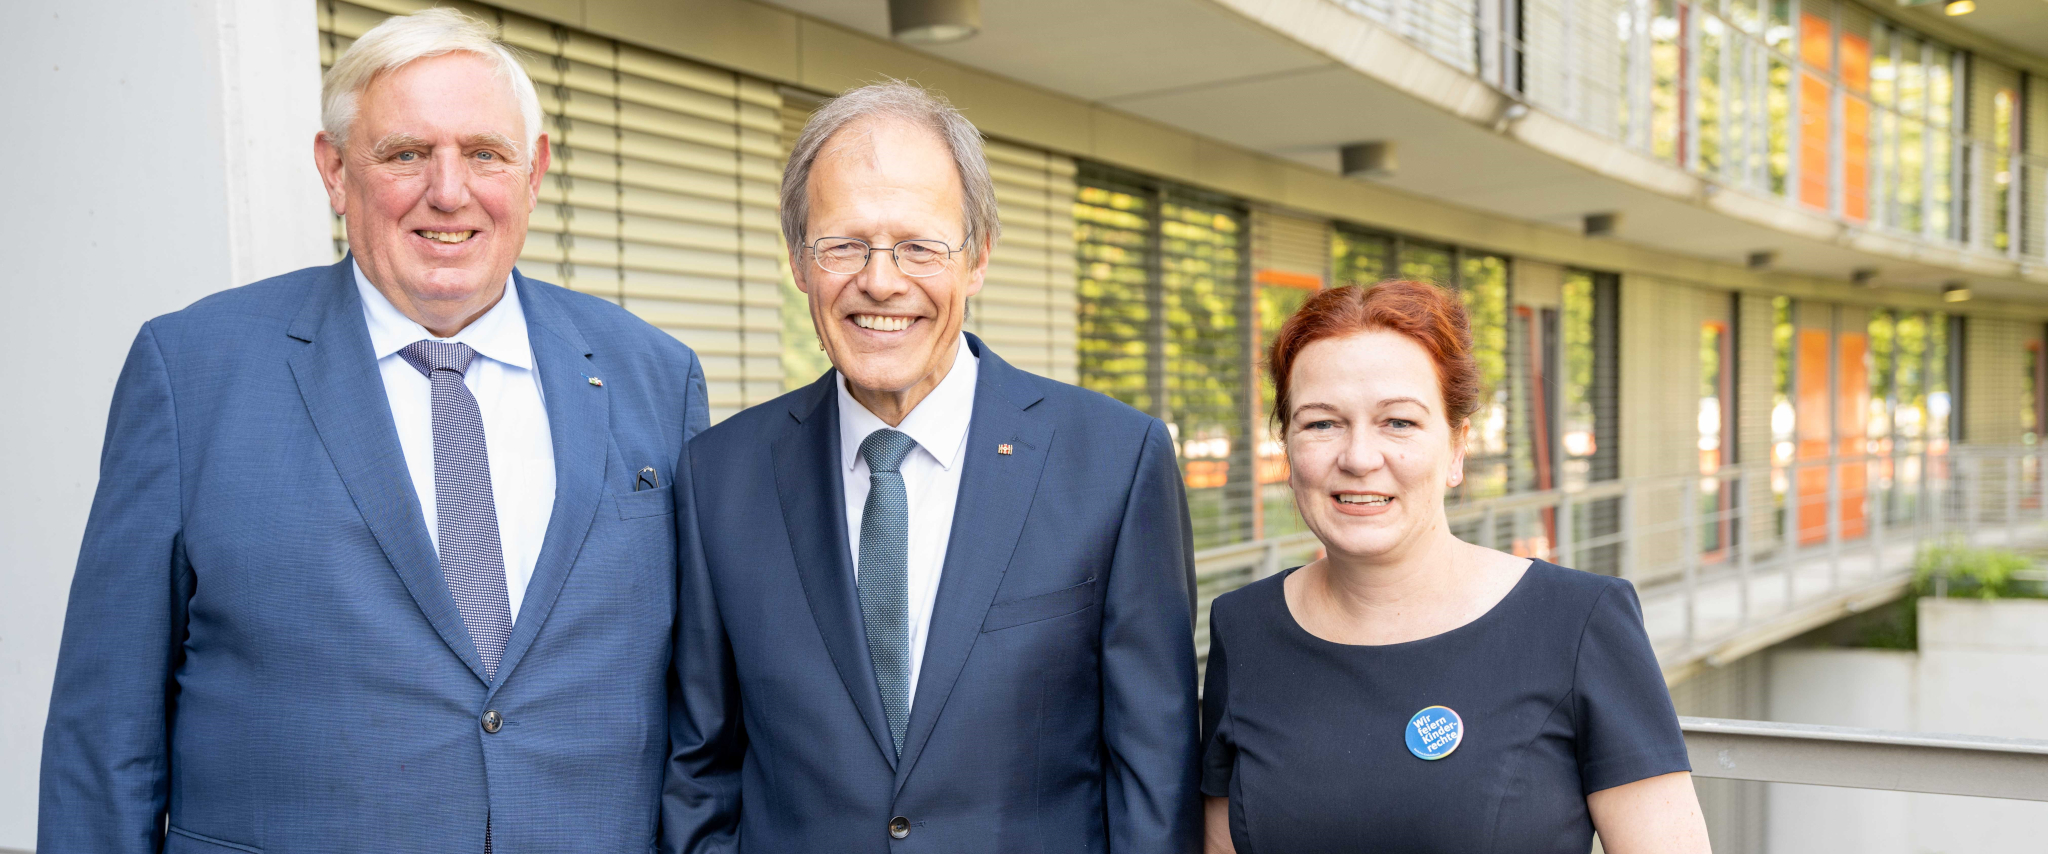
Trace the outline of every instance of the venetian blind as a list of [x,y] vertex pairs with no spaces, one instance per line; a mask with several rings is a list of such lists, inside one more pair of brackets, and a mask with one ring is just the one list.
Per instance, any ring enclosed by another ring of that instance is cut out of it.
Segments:
[[[767,83],[494,8],[463,3],[462,11],[498,24],[536,84],[554,158],[520,259],[523,273],[612,300],[690,345],[704,362],[713,421],[782,392],[780,254],[776,220],[776,187],[780,177],[780,94]],[[323,65],[329,65],[357,37],[390,15],[408,13],[430,4],[403,0],[320,1]]]

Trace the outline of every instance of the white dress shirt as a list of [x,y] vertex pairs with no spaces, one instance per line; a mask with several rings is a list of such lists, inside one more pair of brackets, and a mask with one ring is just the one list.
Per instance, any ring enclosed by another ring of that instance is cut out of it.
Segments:
[[431,381],[397,354],[401,349],[423,339],[464,343],[478,353],[463,377],[481,412],[512,619],[516,621],[552,514],[556,482],[550,430],[525,318],[512,276],[508,276],[504,296],[491,309],[449,339],[439,339],[404,315],[368,281],[357,265],[354,278],[363,303],[370,338],[408,468],[430,537],[438,550]]
[[[958,341],[955,361],[946,376],[894,429],[909,435],[916,443],[898,468],[904,481],[909,510],[907,580],[909,631],[909,695],[914,700],[931,618],[954,517],[978,375],[978,361],[963,336]],[[870,488],[869,468],[859,449],[870,433],[890,426],[850,395],[843,376],[837,385],[849,546],[858,576],[862,514]]]

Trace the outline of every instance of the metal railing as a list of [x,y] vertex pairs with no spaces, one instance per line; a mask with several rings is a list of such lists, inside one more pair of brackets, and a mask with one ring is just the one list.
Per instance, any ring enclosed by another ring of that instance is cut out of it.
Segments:
[[1694,776],[1699,777],[2037,801],[2048,801],[2048,741],[1967,735],[1914,733],[1740,720],[1682,717],[1681,723]]
[[[1647,0],[1475,0],[1334,0],[1352,13],[1381,25],[1435,58],[1528,106],[1730,189],[1773,199],[1787,207],[1821,213],[1854,228],[2030,266],[2048,261],[2048,222],[2039,201],[2048,190],[2048,157],[2020,152],[2013,143],[1979,138],[1987,129],[1922,125],[1925,116],[1908,117],[1914,134],[1900,138],[1882,106],[1833,82],[1831,73],[1799,65],[1789,37],[1775,42],[1768,34],[1786,26],[1740,26],[1697,4],[1679,5],[1676,18]],[[1814,113],[1827,135],[1826,205],[1802,204],[1799,149],[1802,117],[1800,77],[1829,78],[1829,103]],[[1852,100],[1870,125],[1855,135],[1843,128]],[[1848,187],[1851,174],[1864,176],[1867,187]],[[1953,104],[1976,103],[1960,90]],[[1849,151],[1852,135],[1862,148]]]
[[[1906,589],[1916,549],[1932,540],[1953,538],[1970,545],[2020,545],[2048,520],[2047,453],[2036,447],[1961,446],[1943,449],[1729,465],[1707,474],[1631,478],[1461,502],[1447,510],[1452,529],[1466,540],[1576,568],[1628,577],[1641,589],[1647,627],[1670,677],[1695,664],[1725,664],[1780,640],[1897,597]],[[1313,559],[1320,545],[1311,533],[1296,534],[1204,550],[1196,555],[1199,599],[1196,650],[1206,652],[1208,603],[1216,595]]]

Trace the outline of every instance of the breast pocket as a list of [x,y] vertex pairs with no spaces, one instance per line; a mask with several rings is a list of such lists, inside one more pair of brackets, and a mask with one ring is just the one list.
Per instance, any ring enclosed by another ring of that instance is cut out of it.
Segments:
[[1096,579],[1092,577],[1080,584],[1052,592],[999,602],[991,605],[985,618],[982,631],[986,633],[1074,614],[1094,605],[1096,598]]
[[672,514],[675,512],[675,500],[672,487],[664,486],[630,492],[613,494],[618,508],[619,518],[625,520]]

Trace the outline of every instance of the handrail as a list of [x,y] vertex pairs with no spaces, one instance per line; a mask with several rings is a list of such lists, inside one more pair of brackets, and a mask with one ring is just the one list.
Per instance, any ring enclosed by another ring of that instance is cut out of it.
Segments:
[[1680,717],[1694,776],[1714,778],[2037,801],[2048,801],[2048,741],[1952,734],[1908,733],[1869,729],[1691,717]]
[[[1475,541],[1572,566],[1623,575],[1639,585],[1646,608],[1658,602],[1679,604],[1646,615],[1668,679],[1676,683],[1705,666],[1719,666],[1799,631],[1896,598],[1906,587],[1913,551],[1923,543],[1951,536],[1975,546],[1989,541],[2018,545],[2048,524],[2048,449],[2029,446],[1950,445],[1933,442],[1872,453],[1728,464],[1714,471],[1615,479],[1458,502],[1447,508],[1448,520]],[[1305,532],[1201,550],[1195,560],[1202,601],[1197,603],[1197,644],[1205,639],[1207,598],[1311,557],[1320,544]],[[1599,525],[1583,526],[1589,512]]]

